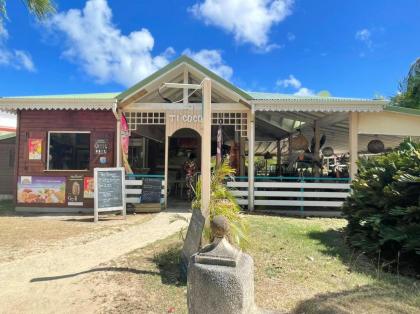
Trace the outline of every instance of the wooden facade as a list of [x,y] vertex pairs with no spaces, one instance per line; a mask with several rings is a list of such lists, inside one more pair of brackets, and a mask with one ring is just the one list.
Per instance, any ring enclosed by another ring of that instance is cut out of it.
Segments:
[[11,198],[13,191],[13,179],[15,156],[15,136],[9,138],[1,140],[0,143],[0,199]]
[[[38,177],[51,178],[55,177],[66,178],[66,182],[70,176],[76,175],[80,175],[84,177],[93,177],[93,170],[97,167],[111,167],[115,166],[115,152],[114,148],[116,144],[116,119],[112,111],[78,111],[62,110],[58,111],[52,110],[24,110],[19,112],[18,119],[18,135],[16,153],[16,175],[14,187],[17,196],[17,188],[20,178],[25,177]],[[47,166],[48,152],[48,133],[53,132],[90,132],[90,138],[89,169],[80,171],[74,170],[48,170]],[[41,160],[29,160],[29,139],[42,139]],[[65,208],[69,207],[67,201],[63,204],[20,203],[16,197],[16,207],[33,207],[60,208]],[[105,140],[108,146],[107,152],[98,154],[95,150],[95,143],[99,140]],[[83,199],[83,206],[80,208],[93,208],[93,198]],[[106,157],[101,160],[100,162],[100,157]]]

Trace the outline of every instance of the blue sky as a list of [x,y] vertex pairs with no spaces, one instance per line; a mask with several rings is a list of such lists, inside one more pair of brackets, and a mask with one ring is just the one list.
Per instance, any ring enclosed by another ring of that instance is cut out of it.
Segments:
[[42,24],[37,23],[27,12],[20,1],[8,0],[8,20],[4,22],[0,38],[0,96],[31,95],[121,91],[185,52],[245,90],[308,94],[327,90],[334,96],[372,98],[376,95],[391,96],[396,93],[399,81],[405,76],[411,63],[420,55],[420,0],[395,1],[391,0],[316,1],[310,0],[266,0],[124,1],[120,0],[58,1],[58,14]]

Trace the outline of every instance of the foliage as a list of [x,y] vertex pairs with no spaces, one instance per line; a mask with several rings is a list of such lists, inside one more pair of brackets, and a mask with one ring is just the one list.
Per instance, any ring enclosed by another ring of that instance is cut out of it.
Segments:
[[[211,192],[209,208],[210,222],[216,215],[222,215],[228,219],[230,228],[229,241],[243,249],[247,247],[249,242],[248,235],[248,225],[242,217],[240,213],[240,207],[235,198],[224,183],[227,177],[232,177],[235,173],[235,169],[230,167],[227,161],[225,161],[218,167],[214,171],[211,176]],[[201,179],[199,179],[195,189],[195,198],[193,201],[193,208],[201,209]],[[212,241],[209,225],[207,223],[204,232],[204,236],[207,241]]]
[[400,93],[392,98],[392,103],[397,106],[405,107],[410,108],[420,109],[420,57],[413,64],[410,69],[409,73],[402,83],[400,85]]
[[[48,14],[52,14],[56,12],[56,6],[53,0],[23,0],[23,2],[31,13],[35,15],[38,19],[42,19],[46,17]],[[0,0],[0,20],[1,22],[1,17],[7,17],[6,2],[6,0]]]
[[348,222],[347,231],[348,239],[351,245],[369,254],[374,254],[383,258],[393,265],[397,267],[399,263],[406,266],[415,266],[419,272],[420,258],[420,144],[405,139],[398,149],[380,156],[359,161],[359,173],[352,185],[353,193],[345,202],[343,211]]

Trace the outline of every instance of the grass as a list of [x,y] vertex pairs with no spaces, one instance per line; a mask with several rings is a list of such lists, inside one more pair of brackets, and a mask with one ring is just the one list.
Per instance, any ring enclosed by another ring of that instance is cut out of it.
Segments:
[[[420,282],[413,278],[400,277],[393,274],[378,272],[373,262],[351,251],[344,243],[342,228],[346,225],[343,219],[304,219],[263,216],[247,216],[251,231],[249,254],[254,258],[256,299],[258,305],[265,308],[297,313],[420,313]],[[182,243],[176,235],[172,237],[131,253],[113,262],[109,266],[132,270],[91,274],[97,278],[87,278],[90,282],[104,283],[115,288],[111,292],[103,294],[101,303],[105,312],[176,313],[186,313],[186,286],[179,281],[179,254]]]

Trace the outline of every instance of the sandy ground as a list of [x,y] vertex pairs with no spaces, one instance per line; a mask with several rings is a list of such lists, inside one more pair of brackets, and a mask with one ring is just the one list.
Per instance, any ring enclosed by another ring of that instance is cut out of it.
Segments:
[[[119,232],[94,238],[90,237],[90,233],[85,233],[86,237],[79,235],[77,241],[70,243],[65,239],[57,239],[51,248],[37,254],[27,254],[22,258],[0,262],[0,313],[88,313],[95,312],[99,307],[100,298],[95,297],[101,295],[100,289],[107,289],[106,283],[96,287],[95,283],[85,284],[80,284],[90,273],[110,270],[108,264],[105,268],[106,263],[132,251],[146,246],[158,240],[163,239],[177,232],[187,225],[181,220],[170,223],[174,213],[170,212],[163,212],[156,215],[152,219],[141,224],[136,224]],[[188,217],[187,213],[181,214]]]

